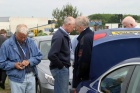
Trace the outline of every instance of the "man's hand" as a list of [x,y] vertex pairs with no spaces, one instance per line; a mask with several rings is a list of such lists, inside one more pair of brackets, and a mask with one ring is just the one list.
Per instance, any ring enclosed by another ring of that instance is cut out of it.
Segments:
[[24,69],[24,64],[23,66],[21,62],[16,62],[15,64],[15,68],[20,70]]
[[29,61],[27,60],[23,60],[22,63],[22,65],[27,66],[29,65]]

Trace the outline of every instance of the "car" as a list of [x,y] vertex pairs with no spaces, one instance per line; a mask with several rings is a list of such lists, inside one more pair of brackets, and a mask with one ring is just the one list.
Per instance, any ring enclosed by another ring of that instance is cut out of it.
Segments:
[[114,66],[110,69],[107,71],[96,80],[91,82],[88,87],[83,86],[80,90],[79,93],[139,93],[140,91],[139,92],[140,84],[140,58],[130,58],[132,59],[128,59]]
[[[90,79],[86,81],[81,82],[78,86],[77,89],[77,93],[137,93],[132,90],[130,91],[129,86],[134,87],[140,87],[137,83],[137,85],[133,83],[133,85],[130,84],[132,84],[130,78],[133,77],[133,73],[132,72],[130,77],[129,75],[131,74],[128,74],[124,71],[120,69],[128,64],[128,63],[120,65],[115,66],[115,65],[120,63],[125,60],[136,58],[140,58],[140,28],[114,28],[116,29],[111,29],[99,31],[96,31],[93,38],[94,39],[93,43],[92,52],[92,57],[90,65]],[[123,80],[125,79],[125,83],[118,86],[116,82],[115,84],[117,85],[113,85],[113,82],[118,79],[119,80]],[[134,65],[135,60],[131,60],[131,65]],[[126,81],[126,79],[127,78],[130,80]],[[122,78],[118,78],[121,77],[122,75]],[[135,70],[134,67],[133,70]],[[136,64],[137,65],[140,63]],[[121,92],[120,90],[121,87]],[[128,90],[129,88],[129,92]]]
[[[34,37],[32,38],[36,44],[37,46],[40,50],[43,55],[43,57],[41,61],[37,66],[38,74],[38,78],[36,78],[36,89],[37,93],[54,93],[54,79],[51,74],[49,67],[50,61],[48,59],[48,53],[50,49],[51,45],[51,43],[52,35],[48,36],[40,36]],[[72,89],[72,67],[70,67],[70,77],[69,84],[70,92],[73,93],[74,89]],[[74,35],[70,35],[71,39],[73,36]]]

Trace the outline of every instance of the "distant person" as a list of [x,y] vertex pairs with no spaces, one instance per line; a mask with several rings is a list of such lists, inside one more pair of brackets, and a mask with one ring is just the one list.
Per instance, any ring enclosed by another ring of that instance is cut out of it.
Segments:
[[76,30],[81,34],[77,37],[78,43],[75,50],[75,55],[74,64],[73,68],[74,66],[73,73],[73,88],[77,88],[78,84],[82,81],[88,80],[89,78],[90,67],[91,57],[92,50],[93,38],[93,34],[94,34],[90,28],[89,27],[89,19],[87,17],[83,16],[78,16],[76,19]]
[[140,28],[137,24],[137,23],[133,17],[129,16],[125,17],[122,21],[122,24],[124,28]]
[[69,67],[71,66],[70,59],[70,54],[71,46],[69,33],[71,33],[75,28],[75,19],[72,17],[66,17],[64,21],[62,27],[59,28],[53,35],[51,43],[51,48],[48,54],[48,59],[49,59],[51,63],[50,64],[50,70],[55,80],[54,83],[54,93],[69,93],[69,87],[68,89],[69,83]]
[[7,37],[7,31],[5,29],[1,29],[0,32],[0,34],[4,36],[6,39]]
[[36,65],[37,65],[41,62],[42,56],[41,52],[40,51],[37,47],[33,40],[32,39],[28,37],[28,27],[24,24],[18,24],[16,28],[16,33],[13,35],[2,44],[0,51],[0,67],[4,70],[6,70],[6,72],[10,80],[10,85],[11,93],[36,93],[36,82],[35,78],[37,77],[37,70]]
[[[5,89],[5,82],[7,75],[6,76],[6,71],[1,69],[0,70],[0,87],[3,89]],[[0,32],[0,48],[3,43],[7,38],[6,36],[8,35],[6,35],[7,33],[5,29],[1,29]]]
[[7,34],[7,38],[9,38],[14,34],[10,31],[8,31]]

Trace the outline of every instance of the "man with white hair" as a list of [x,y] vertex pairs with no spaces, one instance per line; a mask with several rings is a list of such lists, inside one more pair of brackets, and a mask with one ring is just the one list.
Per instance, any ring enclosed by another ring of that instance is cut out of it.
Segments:
[[51,44],[51,48],[48,54],[48,58],[51,62],[50,63],[50,70],[55,80],[54,83],[54,93],[69,93],[69,87],[68,89],[69,83],[69,67],[71,66],[70,59],[70,54],[71,46],[69,33],[71,33],[75,28],[75,19],[72,17],[70,16],[65,18],[62,26],[60,27],[59,28],[54,34],[52,38]]
[[23,24],[19,24],[16,29],[16,33],[10,37],[10,38],[5,41],[1,47],[0,52],[0,67],[4,70],[6,70],[6,72],[10,80],[11,93],[36,93],[35,81],[36,75],[37,77],[37,72],[36,65],[39,64],[42,58],[42,54],[41,53],[37,47],[33,40],[28,37],[28,30],[27,26]]
[[124,28],[140,28],[137,24],[137,23],[133,17],[129,16],[125,17],[122,21],[122,24]]
[[74,56],[75,54],[74,58],[73,73],[73,88],[76,88],[80,82],[84,81],[89,79],[90,66],[91,58],[92,48],[93,42],[93,38],[94,32],[92,32],[92,31],[89,27],[89,19],[85,16],[78,16],[76,19],[76,27],[75,27],[78,32],[80,33],[78,37],[77,36],[78,43],[75,49]]

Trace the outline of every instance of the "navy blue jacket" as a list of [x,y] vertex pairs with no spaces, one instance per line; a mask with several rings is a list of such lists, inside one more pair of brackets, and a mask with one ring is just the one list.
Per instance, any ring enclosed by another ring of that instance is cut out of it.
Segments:
[[79,83],[84,80],[88,80],[89,78],[90,67],[91,57],[92,50],[93,40],[93,36],[94,32],[92,32],[92,29],[91,31],[89,27],[87,28],[82,32],[81,33],[78,37],[77,40],[78,38],[78,44],[75,50],[75,59],[74,63],[73,78],[73,87],[76,88]]
[[61,69],[64,67],[62,66],[69,67],[71,65],[70,62],[70,45],[71,47],[70,43],[70,39],[67,33],[66,33],[59,28],[55,33],[52,38],[51,44],[51,48],[48,54],[48,58],[51,62],[50,65],[50,69],[59,68],[57,69]]

